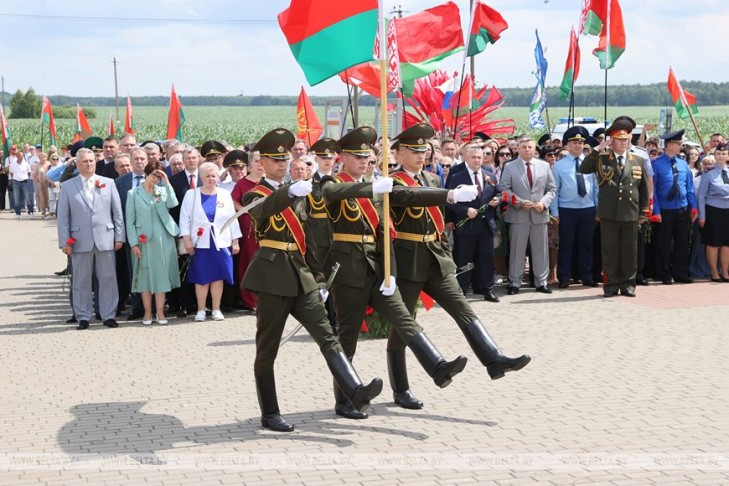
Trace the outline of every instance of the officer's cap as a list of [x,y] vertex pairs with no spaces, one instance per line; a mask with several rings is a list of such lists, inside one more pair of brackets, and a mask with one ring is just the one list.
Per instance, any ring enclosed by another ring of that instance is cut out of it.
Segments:
[[252,150],[260,152],[261,157],[271,158],[277,160],[287,160],[289,157],[289,151],[293,146],[295,142],[295,137],[289,130],[282,128],[277,128],[265,134],[255,145]]
[[435,132],[434,128],[429,123],[418,123],[410,127],[409,127],[395,137],[397,140],[396,148],[403,147],[415,152],[426,152],[428,149],[428,140],[434,136]]

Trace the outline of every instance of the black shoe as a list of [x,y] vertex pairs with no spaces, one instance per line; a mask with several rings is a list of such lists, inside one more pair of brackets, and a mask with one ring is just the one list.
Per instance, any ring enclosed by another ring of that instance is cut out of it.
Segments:
[[500,302],[500,299],[492,292],[494,291],[489,290],[484,293],[484,300],[487,301],[496,303]]
[[78,322],[75,316],[73,316],[65,321],[67,322],[65,323],[70,324],[76,323]]
[[294,426],[286,421],[280,414],[274,414],[270,415],[266,415],[262,416],[261,420],[261,424],[263,428],[278,432],[291,432],[295,430]]
[[336,403],[335,407],[335,411],[336,415],[346,418],[350,419],[361,420],[368,418],[368,414],[365,412],[358,411],[350,401],[347,401],[343,403]]
[[326,361],[335,381],[335,385],[339,388],[346,398],[346,400],[340,398],[337,402],[339,404],[351,403],[354,409],[360,412],[365,412],[369,407],[372,400],[382,392],[383,381],[378,378],[373,379],[368,386],[363,384],[344,352],[340,352],[326,357]]
[[598,284],[596,282],[592,281],[583,281],[583,285],[589,287],[594,287],[592,288],[598,287]]
[[536,288],[536,292],[547,294],[551,294],[552,292],[552,291],[548,286],[544,285]]
[[54,272],[55,275],[60,276],[64,276],[69,275],[69,273],[68,268],[66,268],[61,271]]
[[507,294],[510,295],[515,295],[519,293],[519,288],[517,287],[509,286],[507,290]]
[[637,278],[636,281],[636,285],[644,286],[648,286],[650,285],[648,281],[644,278]]
[[406,365],[406,355],[405,349],[398,350],[387,350],[387,362],[389,379],[393,392],[394,402],[401,407],[408,409],[422,409],[424,404],[414,396],[410,389]]
[[723,283],[729,282],[729,278],[722,276],[720,276],[720,278],[721,282],[725,282]]
[[693,279],[686,277],[677,277],[673,279],[675,280],[674,281],[678,283],[689,284],[693,283],[694,281]]
[[412,393],[409,389],[402,392],[393,392],[394,402],[398,405],[403,408],[410,409],[422,409],[424,405],[422,401],[418,400]]
[[603,296],[606,298],[608,298],[616,296],[618,293],[618,292],[613,290],[609,290],[605,289],[604,292]]
[[470,346],[475,353],[482,365],[486,366],[489,375],[493,381],[504,377],[505,373],[511,371],[517,371],[525,367],[532,360],[528,355],[524,355],[514,358],[504,355],[480,321],[474,320],[462,330]]
[[623,296],[632,297],[636,297],[636,295],[634,291],[630,289],[621,289],[621,291],[620,291]]
[[666,279],[662,281],[663,286],[664,285],[672,285],[673,282],[672,279]]
[[138,314],[133,312],[128,316],[127,316],[126,320],[129,321],[141,320],[144,316],[143,313]]
[[441,388],[447,387],[452,381],[453,377],[463,371],[468,359],[464,356],[459,356],[455,359],[451,361],[446,361],[432,342],[428,338],[424,332],[420,332],[409,341],[408,346],[416,357],[424,369],[433,380],[436,385]]
[[561,289],[565,289],[569,287],[569,282],[564,281],[560,281],[558,285],[558,288]]
[[108,319],[103,322],[104,326],[111,328],[117,328],[118,326],[118,324],[116,320],[114,319]]
[[78,330],[84,330],[89,328],[89,321],[85,320],[80,320],[77,327]]
[[186,310],[184,309],[180,310],[179,311],[176,315],[177,318],[184,318],[188,316],[188,314]]
[[711,282],[715,282],[717,283],[722,282],[724,281],[720,278],[719,277],[715,278],[712,277],[710,278]]

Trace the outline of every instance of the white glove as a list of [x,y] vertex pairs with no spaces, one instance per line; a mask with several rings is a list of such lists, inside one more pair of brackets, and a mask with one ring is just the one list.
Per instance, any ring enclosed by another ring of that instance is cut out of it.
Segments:
[[474,200],[478,195],[478,190],[477,186],[473,185],[461,185],[452,190],[452,198],[454,203],[465,202],[469,202]]
[[393,179],[390,177],[382,177],[377,179],[372,182],[372,186],[373,194],[377,194],[390,193],[392,192],[393,184]]
[[397,287],[396,284],[396,280],[394,276],[390,276],[390,285],[389,287],[385,285],[385,280],[381,285],[380,290],[384,296],[391,296],[394,294]]
[[326,302],[328,298],[329,294],[329,291],[325,289],[320,289],[319,292],[322,299],[322,302]]
[[289,195],[293,197],[297,197],[306,196],[312,192],[312,182],[308,180],[302,180],[294,183],[289,186]]

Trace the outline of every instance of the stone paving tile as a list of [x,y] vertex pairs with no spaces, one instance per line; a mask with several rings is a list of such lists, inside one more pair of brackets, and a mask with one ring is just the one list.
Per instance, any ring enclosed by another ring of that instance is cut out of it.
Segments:
[[0,273],[0,461],[0,484],[241,484],[255,482],[262,484],[471,484],[729,484],[729,465],[728,360],[724,359],[729,331],[725,321],[729,305],[722,285],[706,282],[684,285],[640,287],[637,299],[602,299],[599,290],[575,287],[544,296],[528,289],[495,305],[473,298],[474,309],[507,354],[529,352],[534,360],[525,370],[492,382],[453,322],[438,306],[417,316],[445,357],[465,354],[470,362],[449,388],[438,389],[409,354],[412,391],[427,404],[423,410],[407,411],[394,406],[387,381],[384,341],[361,340],[355,364],[364,381],[380,375],[386,382],[384,393],[374,401],[367,421],[350,421],[334,416],[331,377],[313,341],[302,333],[281,349],[276,368],[282,413],[298,427],[293,435],[261,431],[252,373],[256,318],[232,314],[223,322],[197,323],[173,319],[165,328],[121,321],[120,329],[107,329],[95,323],[83,333],[63,323],[70,314],[63,279],[51,274],[66,264],[55,243],[55,228],[50,221],[13,221],[7,212],[0,214],[0,245],[7,248],[22,240],[25,258],[6,259]]

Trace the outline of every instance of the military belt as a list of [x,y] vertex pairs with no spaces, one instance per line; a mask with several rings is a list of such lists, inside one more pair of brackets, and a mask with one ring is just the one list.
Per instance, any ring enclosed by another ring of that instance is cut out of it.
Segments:
[[333,233],[333,241],[347,242],[354,243],[375,243],[375,236],[371,235],[349,234],[343,233]]
[[310,217],[316,219],[324,219],[328,218],[328,217],[327,213],[314,213],[310,214]]
[[415,242],[434,242],[437,238],[437,234],[424,234],[426,235],[403,232],[398,231],[396,234],[395,239],[397,239]]
[[262,247],[271,248],[286,251],[298,251],[299,249],[298,244],[294,242],[286,242],[267,239],[259,240],[259,246]]

